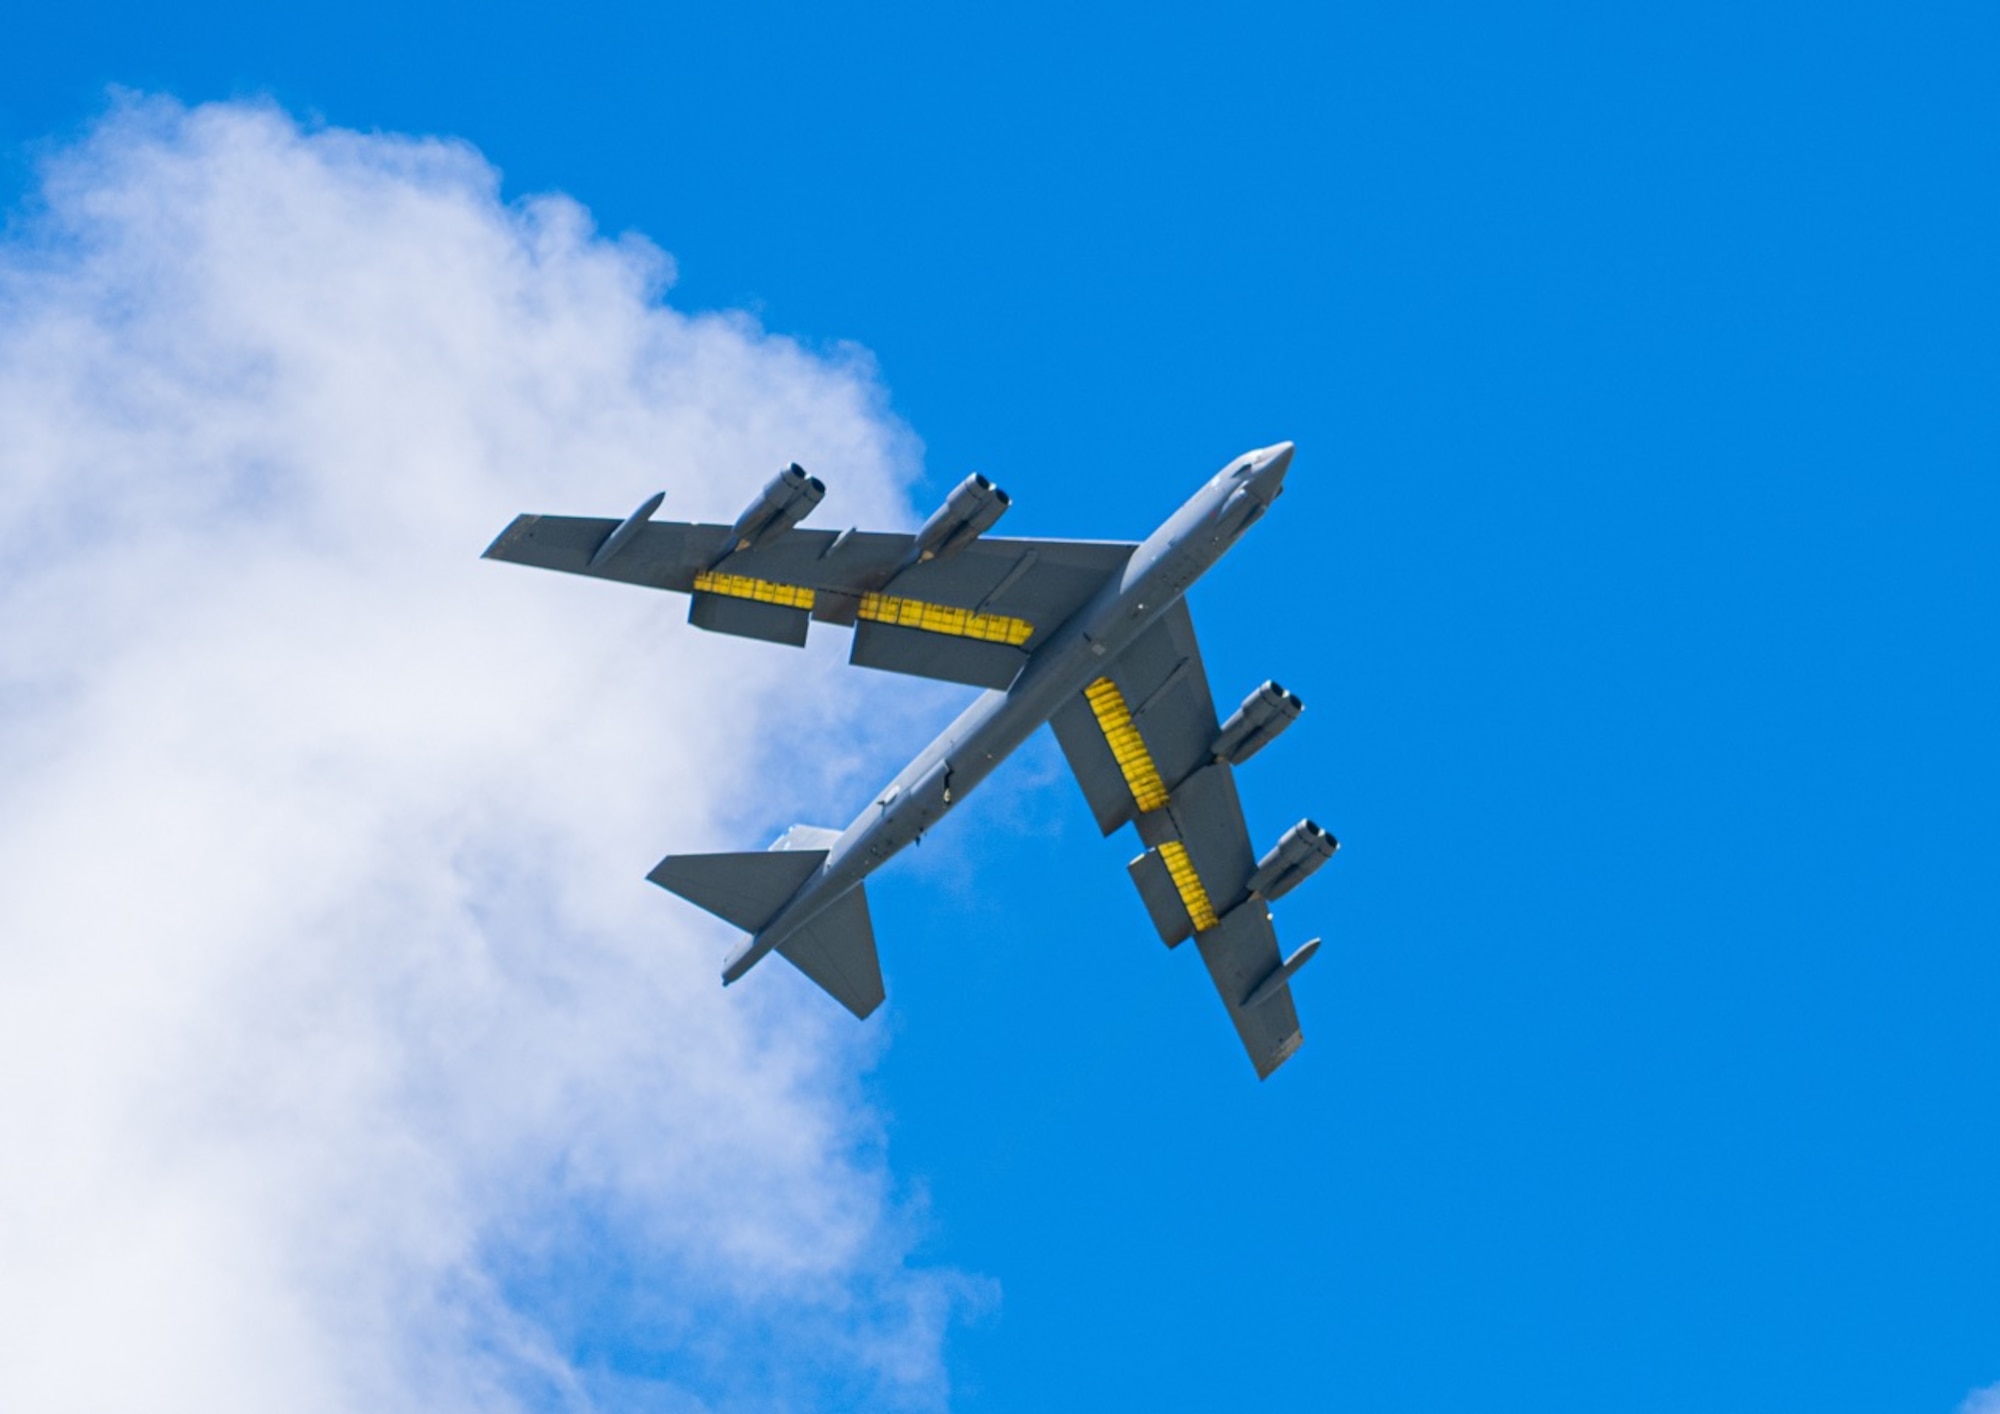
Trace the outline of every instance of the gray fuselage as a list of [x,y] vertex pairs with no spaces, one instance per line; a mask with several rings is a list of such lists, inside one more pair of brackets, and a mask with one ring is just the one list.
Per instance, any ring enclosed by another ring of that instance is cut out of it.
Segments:
[[985,692],[892,780],[832,844],[824,864],[764,927],[729,958],[723,974],[725,984],[739,979],[758,961],[939,821],[1041,725],[1103,672],[1107,665],[1224,554],[1280,493],[1293,448],[1288,441],[1235,459],[1207,483],[1134,551],[1120,574],[1040,645],[1009,688]]

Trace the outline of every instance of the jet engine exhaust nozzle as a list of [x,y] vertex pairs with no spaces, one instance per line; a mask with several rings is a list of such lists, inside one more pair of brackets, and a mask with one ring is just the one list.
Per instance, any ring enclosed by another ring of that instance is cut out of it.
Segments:
[[1011,505],[1011,498],[985,476],[975,473],[964,480],[951,492],[943,506],[930,517],[916,535],[917,558],[920,562],[944,558],[956,553],[993,526]]
[[794,462],[767,482],[757,499],[732,525],[728,554],[755,548],[774,540],[797,524],[824,498],[825,484]]
[[1339,848],[1338,840],[1308,819],[1301,822],[1286,833],[1272,850],[1263,857],[1248,883],[1248,892],[1274,902],[1291,891],[1325,864]]
[[1210,749],[1213,758],[1236,766],[1244,763],[1272,742],[1298,718],[1303,709],[1302,700],[1272,680],[1268,680],[1244,699],[1239,707],[1223,725]]

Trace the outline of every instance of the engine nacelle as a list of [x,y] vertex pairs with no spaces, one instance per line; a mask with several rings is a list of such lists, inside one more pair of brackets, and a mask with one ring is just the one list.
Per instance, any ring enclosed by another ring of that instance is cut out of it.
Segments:
[[995,524],[1012,503],[1008,495],[983,475],[975,474],[966,478],[951,492],[943,506],[928,519],[916,536],[918,559],[925,561],[947,557],[962,549]]
[[1303,709],[1302,700],[1273,681],[1267,681],[1249,695],[1221,728],[1210,750],[1215,759],[1237,766],[1248,760],[1296,721]]
[[764,488],[757,499],[736,521],[731,531],[733,551],[742,551],[770,542],[793,527],[824,498],[825,485],[794,463],[776,475]]
[[1337,839],[1309,820],[1305,820],[1286,832],[1279,842],[1259,863],[1248,883],[1248,892],[1273,902],[1291,891],[1325,864],[1339,847]]

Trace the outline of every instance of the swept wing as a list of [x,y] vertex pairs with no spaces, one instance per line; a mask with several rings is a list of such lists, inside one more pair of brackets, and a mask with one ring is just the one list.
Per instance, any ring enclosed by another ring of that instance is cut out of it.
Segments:
[[690,621],[711,630],[802,646],[811,620],[855,626],[852,661],[864,666],[986,687],[1008,686],[1033,649],[1121,571],[1136,545],[1131,542],[980,537],[946,557],[920,560],[915,536],[905,533],[792,529],[764,544],[734,551],[735,528],[716,524],[643,522],[607,557],[599,553],[624,526],[607,518],[521,515],[487,549],[485,557],[692,595]]
[[1251,891],[1259,870],[1229,764],[1212,754],[1220,726],[1185,600],[1178,601],[1079,695],[1054,714],[1051,725],[1100,827],[1106,835],[1134,821],[1146,850],[1128,867],[1162,939],[1173,947],[1192,935],[1218,993],[1261,1079],[1297,1051],[1302,1037],[1274,927],[1263,897]]

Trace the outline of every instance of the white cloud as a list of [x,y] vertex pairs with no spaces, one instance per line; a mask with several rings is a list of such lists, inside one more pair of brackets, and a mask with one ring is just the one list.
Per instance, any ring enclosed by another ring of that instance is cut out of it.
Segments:
[[1969,1394],[1959,1407],[1958,1414],[2000,1414],[2000,1383],[1978,1389]]
[[493,170],[464,145],[300,129],[270,108],[129,102],[51,165],[40,200],[0,244],[0,1125],[0,1407],[45,1410],[719,1408],[847,1397],[927,1403],[943,1398],[942,1332],[973,1283],[905,1261],[914,1224],[857,1081],[879,1039],[775,964],[725,995],[715,975],[730,935],[642,881],[661,852],[734,846],[870,788],[904,716],[935,700],[839,670],[838,644],[803,654],[695,634],[669,598],[481,562],[477,552],[517,509],[618,513],[664,484],[670,514],[727,519],[771,469],[795,457],[826,478],[841,522],[904,522],[917,455],[860,352],[810,353],[736,315],[686,316],[658,303],[671,264],[642,241],[606,241],[561,197],[502,204]]

